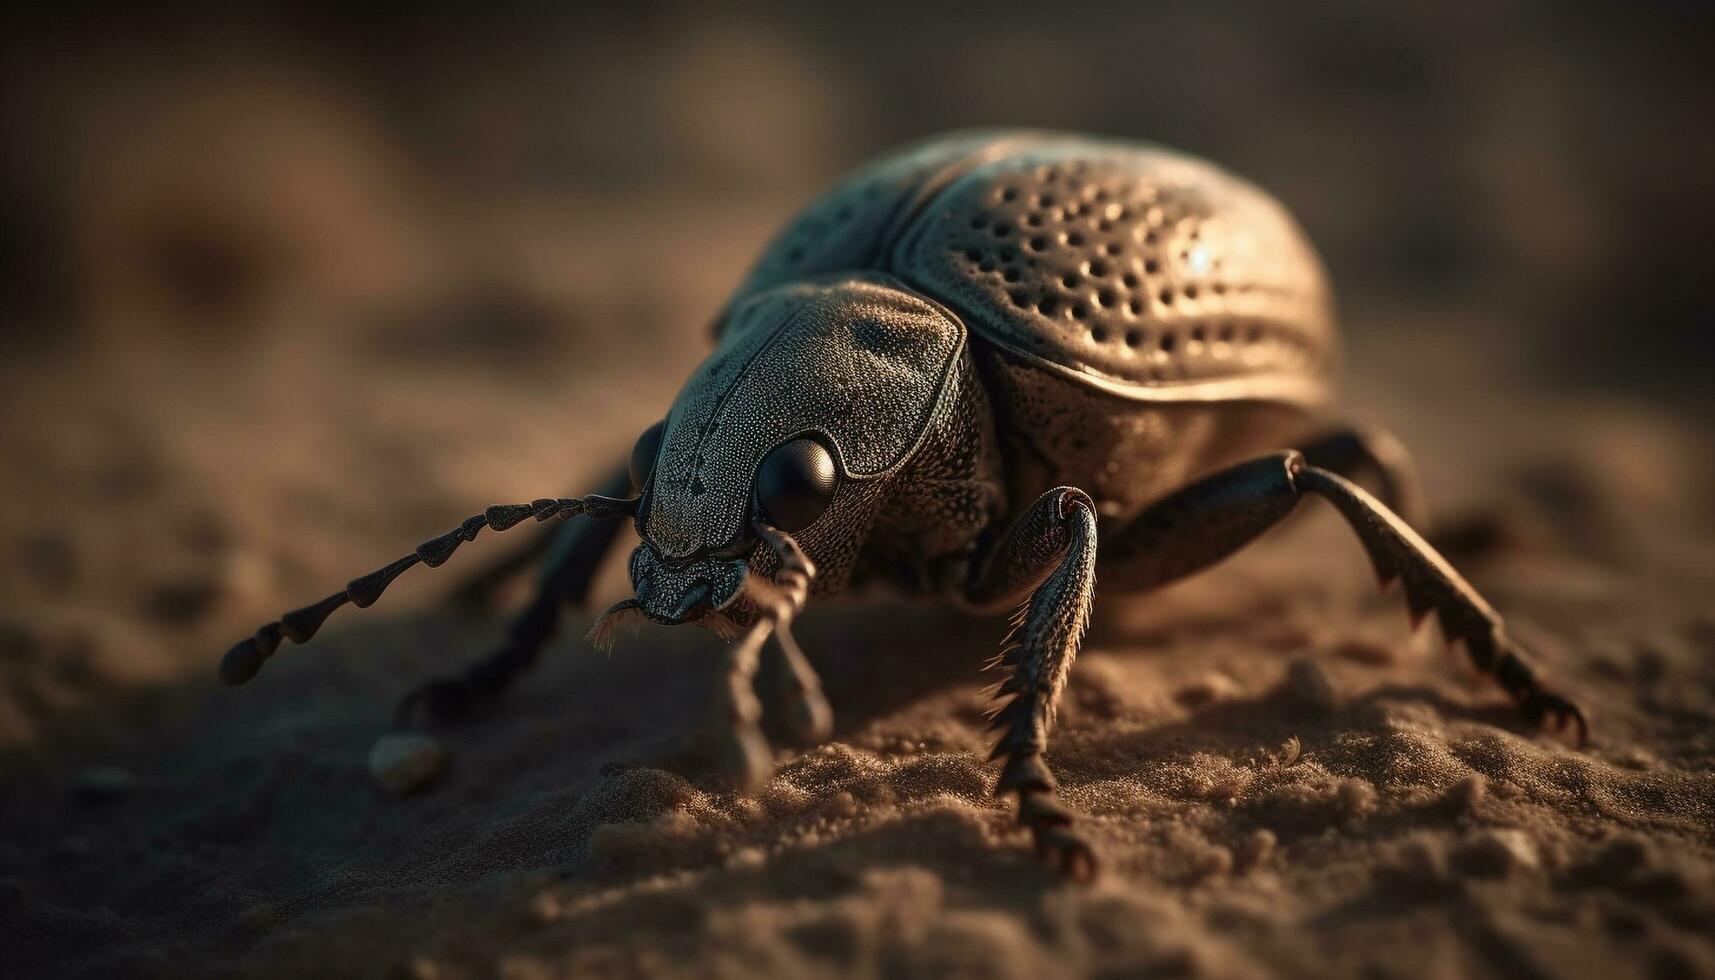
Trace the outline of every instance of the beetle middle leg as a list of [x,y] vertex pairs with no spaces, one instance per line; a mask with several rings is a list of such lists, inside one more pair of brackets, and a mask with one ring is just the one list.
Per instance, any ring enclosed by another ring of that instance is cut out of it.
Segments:
[[1128,525],[1107,537],[1104,578],[1128,591],[1153,588],[1208,567],[1249,543],[1292,511],[1307,493],[1329,500],[1356,533],[1383,584],[1401,582],[1414,622],[1434,610],[1449,641],[1463,642],[1474,665],[1495,677],[1533,724],[1552,721],[1557,729],[1572,724],[1581,744],[1588,732],[1585,717],[1574,703],[1543,685],[1505,631],[1501,618],[1431,545],[1379,501],[1344,477],[1306,463],[1303,454],[1288,450],[1241,463],[1200,479],[1153,504]]
[[1031,831],[1039,855],[1073,879],[1086,880],[1095,875],[1096,861],[1092,847],[1072,828],[1074,814],[1056,799],[1057,783],[1044,757],[1062,691],[1087,626],[1094,595],[1096,559],[1096,514],[1091,498],[1076,488],[1061,487],[1044,494],[997,545],[967,596],[980,605],[1035,585],[996,663],[1011,668],[1011,675],[998,686],[997,694],[1010,698],[992,713],[992,726],[1001,733],[990,758],[1005,760],[994,792],[1018,794],[1018,822]]
[[522,545],[508,551],[459,581],[447,592],[447,602],[451,607],[475,611],[487,611],[493,607],[498,594],[508,582],[547,556],[561,537],[564,529],[556,528],[540,529]]
[[[448,593],[448,603],[463,608],[482,611],[491,608],[497,594],[511,580],[539,561],[545,561],[544,583],[548,577],[547,571],[556,567],[573,552],[591,547],[574,528],[541,528],[522,544],[504,552],[458,581]],[[627,466],[615,468],[596,492],[611,497],[623,497],[634,491]],[[581,584],[581,592],[567,595],[567,600],[577,605],[587,596],[588,580]],[[594,559],[597,564],[606,554],[605,547]]]

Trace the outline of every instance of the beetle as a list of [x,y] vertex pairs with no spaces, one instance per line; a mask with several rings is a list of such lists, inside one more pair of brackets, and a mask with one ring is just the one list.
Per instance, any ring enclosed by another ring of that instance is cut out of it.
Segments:
[[[1362,543],[1383,585],[1400,582],[1414,622],[1430,611],[1536,723],[1587,730],[1581,709],[1539,680],[1494,610],[1413,527],[1422,514],[1407,453],[1386,434],[1334,428],[1311,436],[1329,401],[1339,351],[1329,288],[1317,254],[1285,209],[1263,191],[1207,162],[1158,146],[1051,132],[978,131],[945,135],[878,158],[813,202],[777,236],[717,319],[715,349],[599,493],[492,507],[324,600],[268,623],[225,655],[219,673],[228,684],[248,681],[285,639],[304,643],[339,606],[368,607],[409,566],[438,566],[482,530],[582,516],[559,533],[536,596],[514,620],[501,647],[460,675],[427,682],[401,701],[398,722],[454,720],[495,699],[536,659],[566,604],[582,601],[625,516],[641,538],[628,563],[635,595],[607,609],[592,632],[599,640],[627,615],[666,625],[697,622],[731,637],[718,696],[725,768],[740,788],[757,789],[773,771],[753,683],[765,647],[779,657],[789,680],[787,728],[808,742],[829,737],[833,715],[790,627],[807,600],[873,584],[979,611],[1019,609],[997,660],[996,795],[1011,794],[1040,855],[1072,877],[1089,877],[1097,863],[1044,758],[1057,705],[1089,618],[1099,571],[1105,591],[1144,592],[1213,565],[1279,523],[1308,495],[1330,501]],[[538,543],[489,573],[488,584],[547,548]],[[1378,496],[1352,481],[1369,475]]]

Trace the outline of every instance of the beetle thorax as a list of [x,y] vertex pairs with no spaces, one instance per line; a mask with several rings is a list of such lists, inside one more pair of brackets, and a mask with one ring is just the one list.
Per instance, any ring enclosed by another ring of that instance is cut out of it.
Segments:
[[754,514],[753,488],[759,462],[774,448],[800,435],[816,438],[833,453],[842,483],[873,479],[899,466],[919,441],[965,340],[962,329],[932,304],[879,280],[862,279],[830,284],[799,284],[767,293],[735,311],[718,349],[694,374],[671,410],[638,524],[639,534],[660,559],[680,561],[729,549],[741,542]]

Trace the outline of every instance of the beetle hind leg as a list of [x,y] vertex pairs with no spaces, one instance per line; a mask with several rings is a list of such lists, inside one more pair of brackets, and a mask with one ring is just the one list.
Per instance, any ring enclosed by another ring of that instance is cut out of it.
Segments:
[[1410,526],[1424,533],[1429,527],[1429,514],[1411,454],[1402,442],[1391,433],[1383,429],[1350,427],[1330,430],[1303,445],[1300,450],[1307,465],[1336,473],[1349,479],[1365,474],[1373,478],[1380,500]]
[[456,608],[477,611],[488,611],[494,609],[499,593],[511,581],[549,553],[562,529],[542,529],[523,544],[502,555],[458,581],[447,593],[447,604]]
[[1574,703],[1543,685],[1505,631],[1503,621],[1472,586],[1407,523],[1364,490],[1338,474],[1307,464],[1302,454],[1289,450],[1241,463],[1198,480],[1155,503],[1107,541],[1104,575],[1130,591],[1154,588],[1213,565],[1279,522],[1309,493],[1330,501],[1357,535],[1384,586],[1399,581],[1415,622],[1434,610],[1447,638],[1463,643],[1475,666],[1493,675],[1532,723],[1574,728],[1581,744],[1587,733],[1586,717]]
[[1556,730],[1573,727],[1580,745],[1588,738],[1588,723],[1581,709],[1572,701],[1545,686],[1505,632],[1503,620],[1462,576],[1417,533],[1356,485],[1338,475],[1312,467],[1304,467],[1294,475],[1299,488],[1329,500],[1358,535],[1384,588],[1398,580],[1406,597],[1414,625],[1433,610],[1448,641],[1462,643],[1475,666],[1492,676],[1516,701],[1527,720],[1538,726],[1546,723]]

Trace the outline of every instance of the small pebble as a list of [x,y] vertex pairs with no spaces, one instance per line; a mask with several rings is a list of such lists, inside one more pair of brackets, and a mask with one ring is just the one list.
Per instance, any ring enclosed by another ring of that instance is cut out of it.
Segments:
[[1285,684],[1288,691],[1293,698],[1306,706],[1322,710],[1331,710],[1336,706],[1338,699],[1333,684],[1322,666],[1311,659],[1298,659],[1291,662],[1287,669]]
[[369,756],[369,769],[378,784],[386,791],[395,795],[406,795],[429,784],[443,771],[447,760],[447,752],[439,740],[427,735],[412,733],[396,733],[382,736],[375,744]]
[[1336,798],[1345,817],[1349,820],[1357,820],[1368,816],[1375,810],[1377,802],[1377,792],[1371,783],[1358,779],[1341,780],[1336,792]]
[[1607,843],[1597,855],[1597,866],[1608,876],[1621,876],[1630,874],[1651,864],[1651,851],[1648,844],[1642,839],[1628,835],[1614,838]]
[[563,907],[558,897],[553,891],[544,890],[536,893],[532,898],[529,905],[529,915],[535,922],[545,925],[558,921],[562,917]]
[[1473,875],[1485,877],[1504,877],[1516,872],[1533,871],[1540,867],[1540,859],[1535,843],[1521,830],[1495,828],[1479,832],[1461,846],[1457,856],[1457,862],[1461,870]]
[[1211,672],[1189,682],[1175,691],[1173,698],[1181,705],[1188,708],[1198,708],[1218,701],[1229,700],[1241,692],[1238,685],[1223,673]]
[[1234,866],[1234,854],[1228,849],[1218,845],[1212,845],[1207,848],[1196,851],[1192,857],[1192,872],[1194,877],[1199,879],[1228,874]]
[[135,779],[129,771],[118,767],[103,766],[88,768],[79,773],[73,782],[73,795],[80,804],[95,805],[116,802],[129,796],[135,788]]
[[1262,866],[1270,859],[1278,843],[1276,835],[1267,829],[1259,829],[1247,837],[1235,851],[1237,866],[1242,870],[1250,870]]
[[1487,795],[1487,779],[1480,773],[1473,773],[1460,780],[1448,789],[1441,799],[1444,808],[1456,814],[1465,814],[1473,812],[1480,805]]
[[856,816],[860,808],[855,798],[849,790],[841,790],[829,798],[824,806],[824,813],[831,818],[838,819],[848,819]]
[[1449,875],[1445,850],[1437,839],[1427,835],[1417,835],[1403,841],[1396,850],[1392,864],[1395,870],[1412,879],[1425,882],[1445,881]]
[[1647,749],[1641,746],[1627,746],[1618,748],[1614,753],[1613,762],[1628,769],[1644,771],[1657,769],[1661,768],[1662,762]]
[[727,870],[742,871],[753,871],[761,869],[766,863],[766,856],[760,848],[749,846],[738,849],[726,858],[724,863]]

